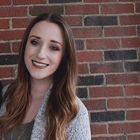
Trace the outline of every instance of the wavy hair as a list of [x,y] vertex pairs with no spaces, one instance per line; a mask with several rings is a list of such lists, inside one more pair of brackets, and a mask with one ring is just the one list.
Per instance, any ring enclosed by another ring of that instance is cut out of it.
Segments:
[[65,21],[63,17],[55,14],[51,14],[43,13],[32,20],[32,21],[27,28],[22,39],[19,54],[18,70],[16,79],[12,82],[6,92],[8,95],[6,102],[6,112],[4,116],[0,117],[0,137],[4,136],[6,133],[10,131],[18,125],[21,124],[25,116],[27,107],[29,102],[29,98],[31,87],[30,75],[25,65],[24,58],[25,49],[28,38],[30,33],[32,29],[38,22],[45,21],[49,21],[58,25],[62,30],[64,34],[65,47],[64,51],[64,55],[58,68],[54,74],[53,79],[53,86],[47,104],[47,108],[45,112],[46,122],[46,127],[45,140],[66,140],[67,138],[66,129],[67,125],[77,114],[79,109],[76,100],[76,72],[77,74],[76,67],[76,58],[75,53],[74,42],[71,29]]

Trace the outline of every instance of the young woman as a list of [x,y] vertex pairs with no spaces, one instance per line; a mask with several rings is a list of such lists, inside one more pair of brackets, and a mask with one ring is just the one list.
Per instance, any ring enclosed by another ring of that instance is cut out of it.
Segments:
[[71,30],[67,24],[62,17],[54,14],[48,14],[44,13],[35,18],[29,25],[26,30],[22,41],[19,56],[18,71],[16,79],[7,87],[3,91],[3,97],[5,99],[2,104],[0,111],[0,139],[7,140],[91,140],[89,121],[87,109],[84,105],[76,95],[76,60],[75,55],[74,42],[72,36]]

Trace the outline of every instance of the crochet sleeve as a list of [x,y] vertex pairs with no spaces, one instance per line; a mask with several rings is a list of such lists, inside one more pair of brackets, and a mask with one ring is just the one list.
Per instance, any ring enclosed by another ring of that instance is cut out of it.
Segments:
[[91,140],[91,134],[89,121],[89,117],[88,112],[85,106],[81,101],[79,98],[78,101],[80,109],[76,117],[69,123],[68,127],[67,131],[68,129],[67,135],[68,133],[68,140]]

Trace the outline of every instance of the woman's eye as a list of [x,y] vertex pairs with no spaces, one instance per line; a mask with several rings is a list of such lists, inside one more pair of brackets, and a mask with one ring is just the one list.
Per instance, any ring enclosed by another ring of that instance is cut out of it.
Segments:
[[35,40],[32,40],[30,41],[32,45],[36,46],[40,43],[39,42]]
[[58,51],[61,49],[57,46],[51,46],[51,48],[50,46],[51,50]]

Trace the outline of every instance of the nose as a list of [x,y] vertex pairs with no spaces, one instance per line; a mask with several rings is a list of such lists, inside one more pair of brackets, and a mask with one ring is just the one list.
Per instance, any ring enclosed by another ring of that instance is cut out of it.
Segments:
[[39,49],[38,51],[37,49],[37,55],[35,56],[39,59],[43,59],[46,58],[46,54],[47,56],[45,46],[41,46]]

